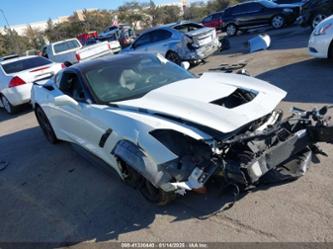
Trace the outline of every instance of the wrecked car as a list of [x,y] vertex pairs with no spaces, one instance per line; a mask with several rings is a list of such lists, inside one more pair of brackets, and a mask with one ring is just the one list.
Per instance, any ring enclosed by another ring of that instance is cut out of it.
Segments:
[[210,179],[221,177],[228,183],[244,188],[255,185],[269,172],[275,171],[293,178],[303,175],[310,162],[311,154],[320,151],[316,146],[317,142],[332,142],[333,127],[328,125],[326,114],[328,107],[324,107],[319,110],[306,111],[295,109],[291,117],[283,119],[281,110],[275,109],[287,93],[281,89],[261,80],[238,74],[215,72],[206,73],[198,77],[166,59],[162,56],[142,53],[129,53],[98,59],[73,65],[63,70],[45,84],[34,83],[32,101],[37,119],[41,128],[49,142],[55,143],[61,140],[75,144],[116,171],[124,182],[140,190],[148,200],[164,205],[178,195],[183,195],[189,191],[203,189]]
[[134,42],[134,43],[121,52],[142,52],[159,53],[166,57],[169,60],[179,65],[180,65],[182,61],[188,61],[193,64],[197,63],[206,58],[218,50],[221,45],[217,36],[214,28],[205,27],[198,23],[187,21],[183,21],[175,23],[167,24],[157,27],[155,27],[142,33]]

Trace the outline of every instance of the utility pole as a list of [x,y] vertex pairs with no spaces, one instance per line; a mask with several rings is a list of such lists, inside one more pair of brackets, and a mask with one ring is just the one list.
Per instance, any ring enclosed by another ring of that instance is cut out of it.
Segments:
[[19,53],[19,49],[18,46],[17,41],[14,41],[12,31],[7,18],[3,9],[0,9],[0,11],[2,14],[5,20],[7,26],[9,30],[10,36],[16,46],[16,52]]

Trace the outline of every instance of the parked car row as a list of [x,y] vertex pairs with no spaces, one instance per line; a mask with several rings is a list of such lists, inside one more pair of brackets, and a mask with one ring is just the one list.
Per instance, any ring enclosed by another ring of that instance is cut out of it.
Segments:
[[294,23],[296,21],[303,26],[310,26],[313,30],[309,42],[308,49],[311,56],[319,58],[333,58],[333,0],[307,0],[303,1],[293,0],[283,0],[267,1],[248,1],[225,9],[224,11],[212,14],[202,20],[202,23],[206,26],[211,27],[225,31],[230,36],[236,35],[238,30],[245,31],[250,28],[254,28],[269,25],[276,29],[280,28],[286,25]]
[[229,7],[222,11],[214,13],[206,17],[202,21],[203,25],[225,31],[230,36],[236,35],[238,31],[246,32],[247,30],[264,26],[270,26],[277,29],[293,24],[295,21],[303,26],[310,26],[314,29],[319,23],[327,17],[333,14],[333,0],[271,0],[258,0],[256,1],[248,1]]
[[250,1],[238,4],[227,8],[223,11],[209,16],[203,19],[202,22],[205,26],[214,27],[226,32],[230,36],[236,35],[238,31],[246,32],[247,30],[269,25],[276,29],[278,29],[291,24],[295,22],[300,12],[300,6],[295,4],[277,4],[271,1],[265,0],[261,0],[259,1]]

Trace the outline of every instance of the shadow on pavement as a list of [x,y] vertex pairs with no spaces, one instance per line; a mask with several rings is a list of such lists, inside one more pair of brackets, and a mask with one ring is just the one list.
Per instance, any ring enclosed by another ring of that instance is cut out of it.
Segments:
[[15,114],[11,115],[7,113],[6,112],[3,108],[0,108],[0,122],[16,118],[20,116],[28,113],[32,111],[31,105],[27,104],[27,105],[20,106],[19,110]]
[[48,248],[53,248],[57,245],[70,245],[90,240],[105,241],[116,239],[122,234],[147,228],[153,223],[157,215],[168,215],[170,223],[194,218],[203,219],[219,211],[233,200],[233,195],[231,191],[222,193],[216,186],[209,185],[209,192],[204,195],[190,193],[185,196],[166,206],[157,206],[146,201],[139,192],[123,184],[118,177],[108,174],[92,165],[76,154],[69,144],[63,142],[57,145],[49,145],[38,127],[3,136],[0,140],[0,159],[10,162],[8,168],[0,172],[0,189],[2,201],[0,207],[1,230],[0,237],[0,242],[48,242],[42,246]]
[[[52,242],[64,244],[73,244],[88,240],[105,241],[115,239],[121,234],[148,228],[154,222],[156,215],[163,215],[167,214],[173,217],[170,222],[174,222],[207,215],[220,209],[232,200],[232,195],[227,193],[223,196],[219,196],[217,191],[211,191],[207,195],[189,194],[166,206],[161,207],[147,202],[140,193],[121,182],[118,177],[108,174],[90,164],[76,153],[69,144],[63,142],[57,145],[48,144],[39,127],[35,127],[1,137],[0,142],[0,159],[9,162],[9,166],[4,170],[0,172],[0,185],[1,199],[7,201],[1,202],[0,209],[1,228],[0,242]],[[54,248],[54,244],[50,244],[50,248]]]
[[311,59],[274,69],[258,75],[255,77],[269,82],[276,86],[281,88],[288,92],[287,96],[285,100],[292,102],[315,103],[333,103],[333,86],[332,82],[333,76],[332,70],[333,66],[333,61],[322,59]]

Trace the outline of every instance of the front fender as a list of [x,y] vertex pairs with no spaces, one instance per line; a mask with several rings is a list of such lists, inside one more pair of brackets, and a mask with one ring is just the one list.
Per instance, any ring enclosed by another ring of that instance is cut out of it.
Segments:
[[158,170],[158,167],[154,161],[146,153],[143,148],[139,146],[128,140],[120,140],[115,147],[111,153],[117,158],[122,160],[128,165],[134,169],[153,184],[154,186],[159,187],[160,183],[170,182],[171,177],[163,172]]

